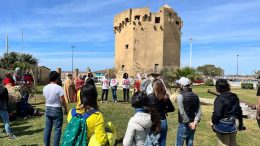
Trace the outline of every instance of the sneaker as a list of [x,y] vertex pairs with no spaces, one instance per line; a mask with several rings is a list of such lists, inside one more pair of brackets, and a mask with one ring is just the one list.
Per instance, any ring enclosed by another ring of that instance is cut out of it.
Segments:
[[8,135],[9,139],[15,139],[17,137],[13,134],[10,134]]
[[116,103],[117,103],[117,100],[113,101]]
[[126,102],[127,104],[129,103],[127,102]]
[[108,103],[108,101],[104,101],[107,103]]
[[101,103],[103,103],[103,100],[101,100]]

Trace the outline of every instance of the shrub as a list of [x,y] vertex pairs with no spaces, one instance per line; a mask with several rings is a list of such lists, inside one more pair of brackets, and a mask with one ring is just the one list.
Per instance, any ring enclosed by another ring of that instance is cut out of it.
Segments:
[[214,86],[214,83],[212,79],[207,79],[205,83],[205,85],[210,86]]
[[244,89],[254,89],[253,84],[254,83],[241,83],[241,88]]

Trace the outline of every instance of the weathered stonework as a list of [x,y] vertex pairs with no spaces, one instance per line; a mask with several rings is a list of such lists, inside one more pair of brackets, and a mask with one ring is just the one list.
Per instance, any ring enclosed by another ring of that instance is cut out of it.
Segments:
[[117,14],[114,18],[115,46],[115,69],[120,77],[124,72],[128,72],[130,76],[134,76],[137,72],[146,73],[158,72],[164,67],[174,66],[179,67],[180,65],[180,56],[181,34],[182,20],[172,8],[167,5],[160,8],[159,12],[155,13],[150,12],[149,8],[139,8],[129,9],[121,13]]

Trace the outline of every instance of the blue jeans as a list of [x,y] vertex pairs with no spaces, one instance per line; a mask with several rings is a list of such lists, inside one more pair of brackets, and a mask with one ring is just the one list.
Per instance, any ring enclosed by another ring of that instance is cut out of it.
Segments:
[[112,87],[112,96],[114,103],[117,99],[117,87]]
[[45,119],[46,117],[45,121],[44,138],[44,140],[45,146],[50,146],[50,141],[52,129],[53,125],[54,127],[54,136],[53,145],[51,146],[59,146],[60,140],[62,129],[63,119],[63,115],[62,108],[60,107],[50,107],[46,106]]
[[195,130],[192,130],[189,126],[189,125],[181,123],[179,123],[177,134],[176,141],[176,146],[183,146],[186,139],[186,146],[193,146],[193,142],[194,138]]
[[168,131],[167,119],[163,119],[165,120],[160,120],[161,122],[161,129],[160,136],[159,140],[160,146],[166,146],[167,131]]
[[12,131],[10,127],[9,120],[9,115],[7,111],[5,110],[0,110],[0,115],[2,120],[3,120],[5,127],[6,133],[8,134],[12,134]]

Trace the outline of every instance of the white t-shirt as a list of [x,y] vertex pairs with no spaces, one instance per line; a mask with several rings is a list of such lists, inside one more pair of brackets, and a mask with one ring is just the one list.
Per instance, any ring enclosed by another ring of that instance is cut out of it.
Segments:
[[102,80],[102,89],[109,89],[109,80],[108,79],[104,77]]
[[62,87],[56,84],[50,84],[46,85],[43,89],[43,94],[46,100],[46,104],[45,104],[46,106],[57,107],[61,107],[61,104],[60,97],[64,95],[64,92]]
[[130,83],[130,79],[123,79],[122,82],[122,87],[125,89],[129,89],[131,81]]

